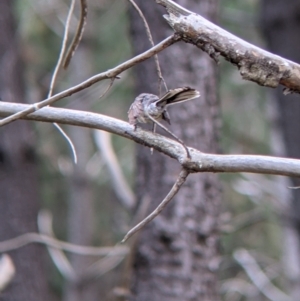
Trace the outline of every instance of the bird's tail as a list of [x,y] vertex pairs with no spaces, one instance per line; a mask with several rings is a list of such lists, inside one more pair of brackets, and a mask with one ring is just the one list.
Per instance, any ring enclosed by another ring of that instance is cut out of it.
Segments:
[[182,88],[178,88],[170,90],[162,97],[157,101],[157,105],[160,106],[166,106],[181,102],[182,102],[196,98],[200,96],[200,92],[196,90],[189,87],[184,87]]

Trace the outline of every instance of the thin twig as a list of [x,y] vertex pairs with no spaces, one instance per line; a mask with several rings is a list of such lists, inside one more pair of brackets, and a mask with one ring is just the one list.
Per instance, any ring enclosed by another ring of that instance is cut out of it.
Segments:
[[71,139],[68,135],[62,128],[59,124],[55,123],[52,124],[55,126],[55,127],[61,134],[66,140],[69,145],[71,149],[71,151],[73,155],[73,159],[75,164],[77,164],[77,160],[78,161],[76,149]]
[[63,61],[63,59],[66,49],[68,37],[70,24],[72,15],[74,10],[75,2],[77,0],[71,0],[71,2],[69,10],[66,21],[64,33],[63,37],[62,42],[61,48],[58,60],[53,73],[51,80],[48,94],[48,98],[52,96],[54,87],[57,77],[58,73]]
[[81,9],[80,20],[74,37],[72,42],[71,43],[64,60],[63,64],[63,68],[66,69],[68,66],[80,42],[82,38],[86,22],[87,18],[87,9],[88,11],[87,5],[87,1],[85,0],[80,0],[80,5]]
[[[65,29],[60,52],[59,57],[52,76],[51,80],[48,94],[48,98],[52,97],[54,87],[60,67],[61,67],[65,51],[66,51],[66,47],[68,38],[68,34],[70,25],[71,18],[73,13],[75,4],[75,0],[71,0],[71,2],[66,22]],[[56,123],[54,123],[55,128],[59,131],[66,140],[70,146],[73,156],[75,165],[77,162],[77,156],[75,147],[72,141],[65,131]]]
[[[78,274],[72,265],[70,261],[66,255],[62,250],[48,246],[47,247],[48,252],[53,263],[56,267],[63,277],[69,281],[74,281],[78,278]],[[44,235],[48,235],[50,237],[55,238],[54,233],[52,227],[52,222],[53,218],[51,212],[48,210],[41,210],[38,215],[37,223],[39,232]]]
[[[143,22],[146,29],[147,35],[152,47],[154,46],[154,42],[152,36],[150,28],[146,19],[143,13],[139,7],[135,2],[134,0],[129,0],[129,1],[133,6],[136,10],[140,16]],[[161,82],[163,82],[166,92],[168,89],[165,81],[162,75],[158,57],[157,53],[154,57],[155,62],[158,76],[159,78],[159,95],[161,95]]]
[[287,188],[292,189],[296,189],[294,190],[299,189],[300,189],[300,186],[294,186],[296,187],[290,186]]
[[94,76],[81,83],[59,93],[38,103],[31,105],[23,111],[19,112],[0,120],[0,126],[7,124],[15,120],[19,119],[44,107],[52,104],[61,99],[72,95],[87,88],[100,81],[104,79],[114,78],[118,75],[124,71],[141,62],[149,58],[168,47],[176,42],[180,39],[177,35],[172,35],[161,42],[155,46],[141,54],[119,65],[114,68],[101,73]]
[[146,113],[148,118],[152,120],[154,123],[155,124],[156,124],[163,129],[179,142],[184,148],[185,149],[187,154],[187,158],[191,158],[189,151],[187,147],[181,139],[179,138],[169,130],[162,124],[158,121],[154,119],[151,115],[147,114],[147,112],[144,113]]
[[253,257],[246,249],[241,249],[234,252],[234,257],[236,261],[240,264],[247,274],[253,283],[259,290],[264,296],[273,301],[291,301],[292,299],[282,291],[272,284],[272,283],[265,273],[261,269],[256,261]]
[[95,141],[98,148],[101,152],[102,156],[110,174],[112,186],[118,198],[123,206],[127,209],[132,209],[136,203],[135,196],[132,190],[128,184],[125,178],[119,162],[116,155],[111,142],[110,133],[103,131],[96,131],[95,129],[94,134]]
[[119,253],[115,253],[119,255],[124,255],[128,253],[128,248],[124,246],[120,246],[117,250],[115,250],[115,247],[97,247],[77,245],[63,241],[44,235],[38,233],[34,233],[30,232],[32,233],[27,233],[16,237],[11,239],[0,242],[0,253],[6,252],[18,249],[32,243],[37,243],[46,245],[57,249],[64,250],[68,252],[81,255],[94,256],[105,256],[110,253],[113,249]]
[[127,254],[128,253],[119,254],[121,253],[117,250],[121,247],[119,243],[117,243],[106,256],[93,263],[84,270],[80,278],[81,283],[85,282],[85,283],[90,281],[92,279],[97,278],[108,272],[113,269],[121,263],[124,259]]
[[98,100],[100,100],[102,98],[109,92],[113,85],[115,78],[111,78],[110,81],[109,85],[107,87],[103,93],[99,96]]
[[183,168],[180,173],[176,181],[171,189],[167,195],[164,199],[152,213],[150,214],[138,224],[129,231],[128,232],[125,236],[121,242],[121,243],[125,243],[129,238],[146,225],[151,221],[157,216],[160,214],[160,213],[173,198],[177,193],[183,184],[186,180],[187,176],[189,175],[189,171],[187,169]]

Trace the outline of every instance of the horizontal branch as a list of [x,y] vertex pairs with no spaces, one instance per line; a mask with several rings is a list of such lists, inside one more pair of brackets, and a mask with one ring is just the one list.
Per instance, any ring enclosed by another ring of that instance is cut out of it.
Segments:
[[237,37],[216,25],[210,22],[201,16],[185,9],[178,4],[170,0],[155,0],[166,8],[169,14],[164,16],[168,23],[173,29],[184,41],[195,45],[207,53],[217,61],[219,55],[223,56],[226,60],[237,66],[243,79],[253,81],[260,85],[275,88],[280,84],[286,87],[285,93],[292,92],[300,93],[300,65],[259,48]]
[[[244,172],[279,175],[292,176],[300,177],[300,160],[258,155],[229,155],[207,154],[193,148],[188,147],[191,158],[189,161],[186,157],[186,152],[183,146],[178,142],[161,135],[140,129],[134,131],[134,127],[126,122],[107,116],[95,113],[59,108],[46,107],[23,118],[24,119],[47,122],[73,125],[107,131],[132,140],[138,143],[157,150],[177,160],[190,172]],[[29,105],[13,103],[0,102],[0,117],[4,117],[26,109]]]
[[47,235],[32,232],[30,233],[26,233],[11,239],[0,242],[0,253],[2,253],[18,249],[32,243],[37,243],[44,244],[50,247],[61,250],[81,255],[98,256],[105,256],[112,253],[116,255],[125,255],[128,253],[128,249],[124,246],[114,247],[98,247],[77,245],[67,242],[56,239]]
[[109,79],[113,79],[126,70],[139,63],[145,61],[176,42],[179,38],[174,35],[167,38],[143,53],[136,56],[113,68],[89,78],[81,83],[63,91],[52,96],[40,102],[33,104],[29,106],[25,109],[5,118],[0,121],[0,126],[4,125],[21,118],[46,106],[50,105],[59,100],[63,98],[68,97],[91,86],[96,83],[102,80]]

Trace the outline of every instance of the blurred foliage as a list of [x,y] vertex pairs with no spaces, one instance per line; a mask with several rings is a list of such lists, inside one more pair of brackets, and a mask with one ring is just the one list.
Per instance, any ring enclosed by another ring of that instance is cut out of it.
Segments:
[[[70,1],[56,1],[52,0],[38,1],[18,1],[17,10],[19,17],[19,30],[22,41],[22,51],[27,68],[26,73],[28,102],[36,102],[46,98],[52,74],[59,55],[66,18]],[[83,39],[80,46],[86,48],[86,68],[90,73],[76,74],[75,83],[72,68],[79,62],[75,61],[81,59],[76,52],[67,71],[61,69],[55,86],[54,93],[61,91],[94,75],[113,67],[131,57],[131,48],[128,31],[127,2],[123,1],[89,0],[88,18]],[[72,156],[68,145],[65,140],[51,124],[42,124],[34,123],[38,138],[37,150],[40,158],[40,189],[42,206],[50,209],[54,217],[54,231],[58,238],[67,240],[68,199],[70,191],[69,182],[69,176],[73,171]],[[109,174],[93,139],[92,131],[87,129],[85,133],[90,137],[90,143],[93,147],[90,158],[86,164],[86,173],[93,185],[94,197],[95,226],[93,242],[97,245],[114,245],[124,232],[128,221],[128,214],[119,203],[111,187]],[[90,110],[125,120],[127,116],[126,112],[133,97],[133,82],[129,72],[124,72],[120,79],[116,79],[112,88],[106,96],[99,99],[108,86],[110,81],[103,81],[78,94],[58,102],[54,106]],[[121,166],[129,183],[133,184],[134,154],[134,144],[126,139],[113,135],[113,144]],[[50,272],[48,277],[57,295],[62,295],[64,281],[49,261]],[[72,19],[69,37],[69,42],[71,41],[78,23],[79,7],[75,6],[75,18]],[[69,133],[69,127],[62,127]]]
[[[275,281],[276,285],[282,285],[283,278],[281,263],[282,251],[282,230],[278,203],[280,202],[276,177],[259,175],[232,174],[234,175],[222,175],[224,191],[224,212],[230,213],[225,217],[231,226],[228,232],[222,236],[222,245],[224,257],[221,273],[222,283],[226,283],[229,279],[244,279],[247,283],[249,280],[243,270],[232,257],[234,251],[240,248],[248,249],[269,277]],[[272,147],[271,143],[272,127],[270,120],[269,108],[272,104],[268,97],[269,88],[261,87],[254,83],[242,80],[238,69],[222,60],[220,71],[220,95],[223,123],[221,141],[224,153],[241,154],[259,154],[272,155]],[[236,0],[222,0],[221,5],[221,26],[225,29],[255,45],[264,48],[264,43],[260,35],[258,18],[259,14],[259,0],[240,1]],[[239,292],[232,294],[224,294],[224,300],[252,300],[244,297]],[[264,297],[256,296],[253,300],[268,300]],[[268,270],[272,267],[273,275],[275,268],[276,272],[272,277]]]
[[[240,247],[252,250],[255,257],[264,268],[278,265],[281,255],[281,234],[280,220],[277,216],[276,207],[276,184],[273,177],[237,174],[222,176],[224,187],[224,224],[230,228],[222,236],[222,250],[224,257],[221,274],[222,282],[235,277],[241,277],[248,281],[241,268],[232,258],[233,252]],[[237,69],[223,60],[220,65],[220,97],[222,109],[223,123],[221,138],[223,152],[234,154],[269,154],[273,151],[270,142],[271,131],[266,102],[267,89],[241,79]],[[26,72],[28,101],[33,102],[40,101],[46,97],[52,73],[59,54],[69,1],[38,1],[29,0],[18,2],[19,25],[22,41],[23,52],[27,68]],[[89,0],[88,20],[83,40],[80,47],[87,47],[89,55],[86,59],[91,71],[90,76],[113,67],[131,57],[131,50],[129,34],[129,22],[127,14],[127,1],[113,0]],[[67,143],[50,124],[36,124],[35,126],[39,140],[37,147],[40,157],[41,200],[44,206],[52,210],[55,221],[55,232],[59,238],[66,239],[66,230],[68,187],[68,176],[72,169],[71,155]],[[90,144],[94,146],[90,159],[86,167],[95,190],[95,207],[96,221],[94,242],[98,245],[112,245],[124,231],[124,223],[128,222],[128,215],[116,199],[111,187],[107,170],[94,144],[91,131],[86,129],[86,134],[91,136]],[[125,120],[127,110],[133,98],[133,80],[129,70],[121,75],[121,79],[117,79],[109,93],[104,98],[98,99],[110,82],[101,82],[80,93],[80,97],[75,95],[59,102],[56,106],[83,108]],[[221,0],[221,26],[253,44],[264,46],[257,25],[259,0]],[[125,139],[113,136],[113,145],[127,179],[133,187],[134,177],[134,144]],[[70,71],[61,70],[55,91],[60,91],[74,84],[69,79]],[[56,275],[51,281],[59,292],[62,278]],[[71,37],[77,24],[73,19],[71,29]],[[76,53],[70,64],[76,64]],[[247,300],[235,296],[235,300]],[[80,13],[76,7],[76,17]],[[87,79],[82,76],[81,80]]]

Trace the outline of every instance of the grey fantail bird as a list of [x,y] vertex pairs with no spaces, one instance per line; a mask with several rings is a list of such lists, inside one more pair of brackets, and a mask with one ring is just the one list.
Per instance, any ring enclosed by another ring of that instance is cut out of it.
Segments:
[[199,97],[200,95],[199,91],[196,90],[189,87],[183,87],[170,90],[163,96],[160,98],[156,95],[153,94],[143,93],[136,97],[134,101],[130,107],[128,113],[129,123],[133,125],[136,129],[137,123],[149,123],[153,122],[153,119],[158,120],[162,119],[166,121],[170,124],[170,119],[169,115],[167,111],[167,107],[174,104],[179,103]]
[[179,103],[199,97],[200,95],[199,91],[196,90],[189,87],[183,87],[170,90],[163,96],[161,98],[153,94],[143,93],[136,97],[134,101],[131,105],[128,112],[129,123],[134,126],[135,131],[138,123],[151,123],[156,124],[162,128],[171,135],[179,142],[183,145],[187,153],[187,157],[190,158],[189,152],[185,144],[174,134],[158,121],[162,119],[166,121],[170,124],[170,119],[169,115],[167,111],[167,107],[174,104]]

